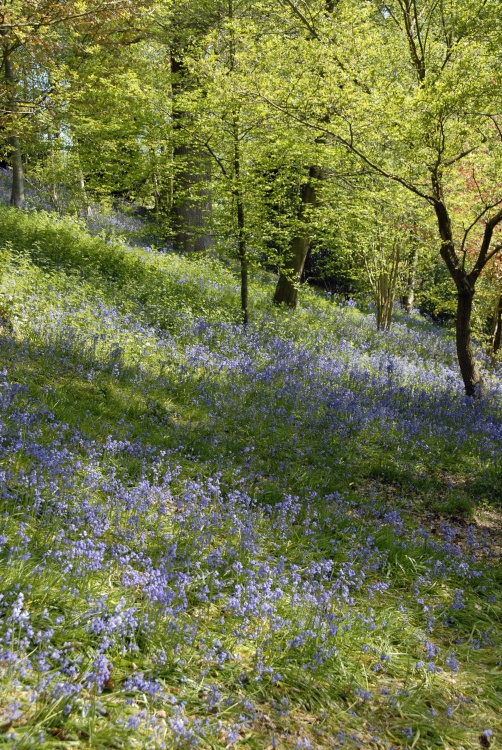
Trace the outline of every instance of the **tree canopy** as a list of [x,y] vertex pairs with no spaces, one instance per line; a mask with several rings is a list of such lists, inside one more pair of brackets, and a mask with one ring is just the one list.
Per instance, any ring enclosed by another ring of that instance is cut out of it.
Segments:
[[3,105],[0,123],[4,166],[12,170],[12,204],[24,205],[24,177],[50,185],[50,202],[60,211],[65,202],[76,211],[89,211],[92,201],[135,203],[159,225],[164,243],[182,252],[202,250],[227,254],[240,262],[243,323],[249,320],[249,268],[260,264],[279,273],[275,303],[296,306],[301,282],[308,277],[330,289],[374,299],[378,328],[390,327],[394,302],[400,299],[409,311],[416,300],[423,311],[455,322],[458,359],[468,395],[483,391],[483,380],[473,349],[472,331],[495,357],[499,348],[500,259],[502,251],[502,99],[501,90],[502,23],[497,0],[397,0],[392,2],[343,0],[199,0],[192,2],[133,3],[123,0],[89,2],[4,2],[0,9]]

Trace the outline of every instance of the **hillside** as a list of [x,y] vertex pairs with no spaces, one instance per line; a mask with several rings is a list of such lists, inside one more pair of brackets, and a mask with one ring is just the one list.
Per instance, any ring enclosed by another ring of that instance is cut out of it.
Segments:
[[420,317],[399,317],[389,332],[377,332],[373,316],[306,290],[297,312],[272,307],[273,278],[254,275],[252,323],[244,332],[238,323],[238,284],[230,268],[214,258],[157,253],[92,236],[74,221],[0,208],[0,310],[4,315],[0,333],[0,467],[2,512],[0,582],[0,747],[17,748],[310,748],[487,748],[502,738],[500,511],[502,507],[502,381],[493,375],[486,399],[466,399],[451,338]]

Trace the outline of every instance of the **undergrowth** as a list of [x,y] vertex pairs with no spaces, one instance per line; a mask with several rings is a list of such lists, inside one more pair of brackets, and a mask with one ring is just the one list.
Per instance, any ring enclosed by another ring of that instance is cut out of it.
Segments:
[[71,748],[245,747],[254,748],[472,748],[494,744],[501,735],[501,576],[499,540],[471,521],[477,503],[500,507],[502,420],[500,384],[493,378],[489,397],[477,403],[463,397],[451,338],[426,324],[398,322],[388,334],[376,332],[373,317],[306,292],[296,313],[273,309],[268,278],[253,278],[254,319],[246,332],[238,326],[237,279],[215,259],[148,252],[90,236],[78,223],[0,208],[0,308],[8,316],[1,335],[0,497],[2,507],[0,605],[0,746]]

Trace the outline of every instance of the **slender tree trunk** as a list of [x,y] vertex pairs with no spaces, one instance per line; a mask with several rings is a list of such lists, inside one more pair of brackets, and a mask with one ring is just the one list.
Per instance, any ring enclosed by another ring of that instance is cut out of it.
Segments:
[[82,170],[79,165],[78,177],[84,209],[86,216],[89,217],[92,215],[92,211],[86,187],[84,175]]
[[500,295],[495,306],[493,326],[489,354],[494,357],[501,348],[502,342],[502,295]]
[[404,306],[407,313],[409,314],[413,311],[415,296],[416,282],[419,252],[417,243],[415,242],[413,246],[411,267],[408,279],[408,287],[404,299]]
[[283,303],[292,308],[296,308],[298,297],[298,288],[310,246],[310,237],[305,215],[308,207],[317,203],[317,199],[314,180],[322,178],[322,169],[316,165],[309,168],[309,179],[301,188],[301,203],[297,219],[304,222],[304,230],[292,239],[285,264],[281,269],[274,296],[274,301],[277,305]]
[[475,282],[481,269],[468,275],[460,262],[456,252],[450,217],[439,190],[434,204],[438,225],[439,233],[442,241],[440,253],[457,288],[456,345],[458,360],[466,394],[471,397],[484,395],[485,390],[480,370],[475,358],[472,340],[471,324],[472,308],[475,289]]
[[472,308],[474,292],[467,283],[458,289],[457,298],[456,339],[457,354],[464,384],[467,395],[472,396],[478,396],[483,394],[484,389],[481,374],[475,358],[472,341],[471,322]]
[[239,130],[239,118],[236,113],[233,118],[234,169],[234,186],[233,191],[236,207],[237,229],[237,245],[240,264],[241,288],[241,309],[243,323],[246,327],[249,321],[248,301],[249,295],[248,272],[248,262],[245,233],[245,219],[244,206],[241,182],[241,162]]
[[[84,173],[82,167],[80,145],[78,139],[75,134],[72,133],[73,141],[73,151],[76,157],[76,168],[79,186],[80,188],[80,205],[87,217],[91,217],[92,213],[92,209],[87,190]],[[77,214],[79,209],[77,205]]]
[[[11,205],[18,208],[22,208],[25,200],[24,177],[24,173],[22,159],[22,154],[20,138],[17,134],[13,134],[7,139],[11,148],[10,161],[12,168],[12,180],[11,197],[10,201]],[[8,108],[14,117],[17,109],[15,91],[15,80],[12,65],[9,54],[4,54],[4,61],[5,79],[10,91]]]
[[176,104],[177,93],[182,90],[182,79],[185,73],[183,62],[171,55],[171,71],[173,78],[173,130],[175,142],[173,150],[174,169],[173,182],[173,196],[171,214],[174,248],[182,252],[206,250],[212,247],[212,240],[207,227],[211,212],[211,198],[208,186],[210,175],[210,163],[208,157],[190,145],[184,144],[181,135],[181,123],[186,114],[178,110]]
[[153,169],[152,178],[154,189],[155,208],[154,209],[157,218],[168,218],[172,212],[172,192],[173,186],[172,173],[168,178],[166,175],[165,165],[167,153],[168,153],[164,145],[160,144],[158,147],[159,151],[159,155],[155,153],[156,149],[152,146],[151,153],[151,157]]
[[244,206],[241,197],[237,204],[238,247],[238,251],[240,263],[241,279],[241,306],[243,325],[247,326],[249,319],[248,301],[249,297],[248,268],[248,262],[245,238]]
[[22,154],[19,136],[12,136],[8,139],[12,149],[11,153],[12,177],[12,184],[11,197],[10,201],[11,205],[17,208],[23,208],[25,200],[24,179],[24,171],[22,161]]
[[399,243],[396,238],[393,243],[391,259],[387,262],[387,268],[379,273],[374,284],[376,296],[377,324],[377,329],[385,331],[389,330],[391,326],[393,310],[395,299],[398,280],[398,276],[400,261],[400,252]]
[[64,211],[58,190],[57,175],[57,168],[55,146],[57,135],[51,134],[49,136],[51,144],[50,158],[51,166],[51,201],[56,211],[61,213]]
[[377,300],[376,304],[377,316],[376,314],[378,330],[386,331],[389,330],[391,324],[393,307],[394,300],[391,292],[390,285],[389,274],[386,272],[382,272],[377,279]]

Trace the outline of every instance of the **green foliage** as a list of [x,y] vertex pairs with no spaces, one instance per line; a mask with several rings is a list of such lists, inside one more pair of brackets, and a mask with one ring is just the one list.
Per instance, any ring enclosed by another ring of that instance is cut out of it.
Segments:
[[[233,295],[229,295],[224,283],[232,278],[219,264],[206,258],[194,258],[189,265],[193,274],[199,272],[207,283],[203,293],[199,278],[184,278],[186,267],[174,256],[146,255],[144,251],[127,248],[118,241],[107,241],[101,237],[91,237],[79,222],[68,218],[55,220],[53,215],[44,212],[20,214],[0,206],[0,243],[5,246],[16,233],[16,256],[26,262],[27,258],[43,270],[60,269],[74,276],[91,281],[98,286],[109,301],[121,305],[125,311],[133,312],[138,304],[142,305],[151,324],[178,329],[187,321],[199,316],[220,320],[226,304],[226,320],[236,320]],[[220,308],[213,305],[217,298]]]

